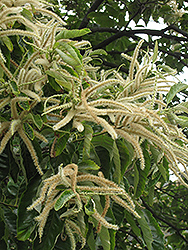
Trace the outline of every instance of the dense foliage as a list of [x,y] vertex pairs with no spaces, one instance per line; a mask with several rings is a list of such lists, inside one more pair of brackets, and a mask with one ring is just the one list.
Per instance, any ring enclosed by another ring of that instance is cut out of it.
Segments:
[[[67,2],[67,10],[74,10],[71,14],[65,14],[69,29],[65,28],[67,24],[60,18],[61,14],[53,5],[35,0],[20,0],[14,1],[0,0],[0,139],[0,179],[1,183],[0,210],[0,241],[1,249],[92,249],[102,249],[106,250],[121,249],[186,249],[188,245],[187,234],[187,202],[186,198],[188,173],[186,168],[188,160],[187,140],[184,131],[187,127],[188,102],[175,103],[177,93],[187,90],[187,85],[177,81],[176,70],[159,62],[160,41],[155,43],[152,53],[145,45],[144,39],[135,43],[128,41],[132,54],[127,54],[123,44],[121,56],[113,57],[94,43],[100,40],[93,33],[87,26],[97,26],[101,19],[95,11],[103,1],[95,1],[93,9],[88,11],[90,1],[87,6],[84,0],[79,6],[73,1]],[[112,64],[125,62],[124,71],[104,68],[104,58],[112,58]],[[120,8],[119,1],[108,1],[107,7]],[[147,22],[146,14],[138,9],[138,21],[141,17]],[[178,178],[177,182],[170,182],[169,170]],[[132,11],[130,2],[127,11]],[[85,18],[90,14],[90,22]],[[86,12],[86,17],[80,22]],[[131,19],[136,21],[136,15]]]
[[[84,0],[80,1],[74,0],[69,1],[63,0],[59,1],[62,4],[63,12],[60,12],[58,7],[55,11],[62,16],[63,20],[66,20],[68,29],[83,28],[87,27],[91,29],[91,33],[86,37],[91,43],[93,49],[105,49],[109,54],[105,57],[101,57],[102,63],[106,67],[119,67],[121,64],[121,52],[132,55],[136,44],[140,39],[140,37],[144,37],[145,40],[142,48],[154,48],[155,40],[157,40],[159,45],[160,60],[171,67],[175,68],[179,71],[188,66],[187,56],[188,36],[188,29],[187,25],[188,15],[188,1],[164,0],[159,1],[155,0],[110,0],[106,1],[102,0]],[[120,69],[126,73],[128,69],[128,62],[124,61],[124,66]],[[149,27],[147,27],[148,23],[155,20]],[[58,4],[57,0],[53,0],[54,4]],[[162,27],[159,22],[165,23]]]

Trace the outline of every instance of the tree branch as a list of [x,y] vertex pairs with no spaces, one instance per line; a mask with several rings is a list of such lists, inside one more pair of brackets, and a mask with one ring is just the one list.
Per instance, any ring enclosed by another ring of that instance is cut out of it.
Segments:
[[[154,36],[160,36],[167,39],[172,40],[178,41],[179,42],[184,41],[188,42],[188,39],[184,37],[180,37],[173,35],[168,35],[164,33],[164,29],[160,30],[144,29],[136,29],[138,30],[121,31],[111,36],[102,42],[97,45],[94,46],[94,49],[100,49],[105,47],[114,41],[124,36],[129,37],[131,37],[136,34],[142,34]],[[98,29],[98,32],[100,32],[100,29]],[[102,29],[101,32],[104,32]]]
[[154,217],[163,222],[175,230],[180,237],[188,244],[188,240],[180,233],[181,229],[178,228],[168,221],[167,221],[163,218],[155,213],[143,199],[142,200],[142,201],[145,207],[151,212]]
[[[138,237],[131,231],[127,232],[125,229],[121,228],[119,230],[126,234],[131,236],[138,242],[141,247],[143,246],[143,244],[141,240],[138,238],[140,237]],[[147,250],[149,249],[145,246],[141,249],[145,249]]]
[[17,205],[13,205],[2,202],[0,202],[0,204],[4,205],[4,206],[16,208],[19,207]]
[[188,33],[180,29],[176,26],[175,25],[171,25],[167,28],[170,28],[168,30],[172,29],[173,30],[179,33],[188,38]]
[[92,31],[92,34],[98,32],[102,33],[103,32],[115,33],[119,33],[120,31],[118,29],[105,27],[94,27],[89,29]]
[[[178,52],[173,52],[169,50],[164,50],[159,47],[158,46],[158,50],[164,54],[166,53],[167,54],[173,57],[178,59],[180,63],[187,67],[188,67],[188,64],[183,61],[182,58],[182,57],[187,60],[188,56],[187,54],[183,54]],[[134,50],[134,48],[130,49],[125,50],[127,51],[108,51],[106,52],[112,55],[115,54],[127,53]],[[149,43],[145,41],[145,44],[146,42],[147,46],[146,45],[144,46],[143,44],[142,48],[147,48],[148,45],[150,47],[148,48],[154,49],[154,45],[151,43]],[[135,39],[135,37],[133,38],[136,40],[139,40],[139,37],[136,38],[138,39]]]
[[87,18],[88,14],[96,10],[104,0],[95,0],[91,7],[90,8],[87,12],[82,21],[79,27],[79,29],[81,29],[87,27],[88,23],[89,23],[89,19]]

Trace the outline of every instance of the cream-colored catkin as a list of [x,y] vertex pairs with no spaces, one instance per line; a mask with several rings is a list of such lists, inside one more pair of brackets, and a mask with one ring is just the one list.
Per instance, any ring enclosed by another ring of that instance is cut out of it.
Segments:
[[15,120],[11,121],[10,126],[10,128],[12,135],[16,132],[18,128],[21,124],[21,120],[19,119],[13,119]]
[[40,40],[40,37],[36,34],[33,32],[26,31],[17,29],[14,29],[10,30],[6,30],[2,31],[1,29],[0,33],[0,37],[7,36],[21,35],[22,36],[32,37]]
[[118,226],[107,222],[96,210],[93,215],[92,213],[92,216],[104,226],[104,227],[115,230],[117,230],[120,228]]
[[40,96],[34,92],[28,89],[25,89],[21,90],[21,92],[30,97],[38,101],[39,103],[41,101]]
[[126,202],[122,199],[120,197],[113,195],[115,196],[111,196],[112,199],[118,204],[123,207],[128,211],[134,215],[135,217],[140,218],[140,217],[136,211],[131,207],[126,203],[128,202]]
[[45,143],[48,143],[48,141],[42,134],[35,130],[33,130],[34,134],[34,136],[35,136],[39,139]]
[[3,54],[1,48],[0,50],[0,60],[1,60],[5,63],[6,63],[6,59]]
[[2,68],[4,72],[7,76],[9,79],[13,79],[13,75],[12,74],[9,70],[5,65],[3,62],[3,61],[0,60],[0,65]]
[[27,97],[15,97],[11,100],[10,104],[11,102],[11,115],[14,119],[18,119],[19,116],[18,113],[16,105],[17,102],[22,101],[28,101],[31,99]]
[[9,104],[11,99],[9,95],[8,97],[4,98],[0,103],[0,109],[2,109],[4,107],[8,104]]
[[[105,206],[101,215],[101,217],[103,217],[104,218],[110,206],[110,199],[109,195],[106,195],[105,198]],[[101,230],[102,225],[100,221],[99,220],[99,224],[98,222],[96,233],[99,233]]]
[[14,15],[7,17],[0,21],[0,26],[2,22],[3,23],[6,24],[15,23],[13,22],[17,21],[24,24],[25,26],[29,28],[38,35],[38,31],[34,24],[34,23],[31,22],[27,19],[20,15],[18,15],[12,16]]
[[71,250],[76,250],[76,243],[75,238],[71,229],[68,222],[66,220],[65,222],[65,226],[66,232],[69,237],[71,244]]
[[129,76],[130,80],[133,80],[134,70],[134,69],[138,55],[140,48],[142,45],[144,41],[145,40],[140,40],[138,43],[138,44],[135,49],[133,55],[130,66],[129,71]]
[[12,136],[12,131],[10,130],[8,130],[1,141],[0,148],[0,155],[2,153],[6,146],[9,140]]
[[38,199],[33,202],[33,204],[28,207],[27,206],[27,210],[31,210],[35,208],[36,206],[40,204],[45,200],[45,196],[49,186],[49,184],[50,183],[46,182],[41,189],[40,195]]
[[73,222],[73,221],[66,219],[66,222],[69,226],[71,228],[75,231],[73,232],[76,232],[79,236],[81,240],[82,245],[81,248],[81,249],[85,246],[86,242],[86,239],[84,238],[80,229],[76,224],[76,223]]
[[28,150],[30,153],[33,160],[34,164],[36,167],[40,175],[43,175],[43,173],[42,169],[41,169],[39,164],[37,155],[33,146],[31,142],[27,136],[26,135],[23,129],[23,128],[20,127],[18,130],[18,132],[20,136],[26,145],[28,149]]
[[66,118],[64,118],[59,122],[53,126],[53,130],[55,130],[55,131],[61,128],[70,122],[76,113],[76,110],[72,109],[69,111],[68,111],[67,115],[64,117]]
[[57,194],[58,194],[59,190],[53,190],[50,195],[50,197],[49,195],[46,201],[45,206],[39,216],[35,217],[35,220],[38,221],[39,225],[38,229],[40,241],[41,241],[42,236],[43,234],[43,230],[45,225],[50,211],[54,206],[56,202],[57,199],[54,199]]

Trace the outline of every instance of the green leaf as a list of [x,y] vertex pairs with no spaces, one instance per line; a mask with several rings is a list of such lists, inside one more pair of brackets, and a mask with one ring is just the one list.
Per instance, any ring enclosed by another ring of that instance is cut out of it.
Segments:
[[90,53],[90,56],[97,55],[108,55],[106,51],[102,49],[98,49],[93,51]]
[[158,164],[158,163],[161,158],[161,156],[163,152],[160,152],[157,148],[152,145],[150,145],[150,149],[153,157],[153,159],[156,164]]
[[66,65],[60,65],[62,66],[60,67],[64,69],[68,72],[73,76],[77,77],[78,78],[79,77],[75,70],[74,70],[70,67]]
[[72,87],[71,83],[69,82],[56,79],[55,80],[57,83],[68,91],[70,91]]
[[161,174],[165,181],[167,181],[167,174],[166,170],[163,165],[162,163],[160,164],[158,164],[158,168]]
[[76,196],[76,194],[71,190],[65,190],[61,195],[56,202],[54,206],[54,209],[57,211],[63,207],[67,201],[68,201],[72,198]]
[[42,238],[42,242],[40,244],[38,238],[34,240],[33,250],[50,250],[54,249],[55,243],[56,245],[57,240],[63,229],[64,223],[59,217],[59,215],[53,210],[51,211],[44,229],[44,234]]
[[116,231],[114,230],[108,230],[110,235],[110,250],[114,250],[116,245]]
[[119,184],[121,180],[121,164],[119,152],[118,148],[115,141],[113,141],[113,159],[115,166],[115,170],[113,176],[115,182]]
[[34,115],[36,114],[32,114],[34,124],[36,125],[39,130],[41,129],[43,125],[43,121],[40,115],[38,114]]
[[46,70],[45,73],[50,76],[54,78],[62,81],[66,81],[62,74],[59,72],[53,69],[49,69],[51,70]]
[[69,44],[64,42],[60,42],[61,48],[61,50],[68,52],[73,59],[74,57],[74,61],[75,59],[79,65],[80,64],[82,63],[82,57],[79,52],[76,48]]
[[10,83],[9,81],[9,84],[12,90],[13,94],[18,95],[20,92],[18,88],[17,83],[15,81],[11,81]]
[[13,50],[13,45],[9,37],[8,36],[5,36],[1,37],[1,39],[11,53]]
[[188,85],[187,84],[179,83],[174,85],[170,88],[170,89],[166,97],[167,104],[169,104],[177,93],[185,89],[187,89]]
[[119,152],[121,164],[121,178],[123,177],[125,172],[130,164],[132,163],[132,159],[134,154],[134,151],[131,145],[131,144],[126,141],[116,140],[116,142]]
[[148,202],[150,206],[153,206],[154,196],[154,192],[155,186],[154,185],[150,187],[148,193]]
[[34,137],[34,132],[32,127],[29,123],[25,122],[23,125],[24,130],[27,135],[31,141],[32,140],[33,140],[35,136]]
[[0,218],[0,240],[1,240],[5,233],[5,224],[2,218]]
[[48,73],[48,77],[49,83],[54,90],[58,92],[58,91],[62,91],[60,90],[62,89],[52,76],[51,77]]
[[152,250],[152,246],[153,238],[151,230],[148,224],[144,214],[143,210],[139,210],[137,211],[141,218],[136,220],[138,221],[138,222],[141,228],[144,240],[147,246],[148,250]]
[[[110,250],[111,246],[110,235],[109,231],[106,227],[102,226],[101,230],[98,235],[99,235],[99,237],[101,242],[100,246],[101,244],[103,248],[105,250]],[[103,208],[101,204],[100,197],[96,195],[95,194],[94,199],[93,197],[95,203],[92,203],[96,206],[96,210],[101,214],[103,210]],[[96,227],[98,225],[98,221],[96,221],[93,217],[93,221]]]
[[153,53],[152,61],[153,63],[157,60],[158,54],[158,43],[156,39],[155,44],[155,45]]
[[84,124],[84,133],[85,131],[84,138],[84,144],[83,157],[84,159],[89,157],[90,155],[91,139],[92,141],[93,130],[91,126],[87,124]]
[[136,236],[141,238],[142,237],[140,228],[137,226],[135,221],[132,215],[125,210],[125,217],[127,221],[130,225],[132,230],[135,234]]
[[67,53],[64,52],[59,49],[55,49],[56,51],[60,56],[62,58],[64,62],[73,67],[75,67],[79,65],[81,64],[75,59],[75,58],[71,56]]
[[3,116],[0,116],[0,122],[8,121],[3,117]]
[[31,21],[33,21],[33,16],[32,12],[28,10],[25,8],[23,8],[21,14],[26,18]]
[[110,160],[111,162],[113,159],[113,162],[115,166],[114,178],[117,183],[119,183],[121,179],[121,164],[119,152],[118,148],[115,141],[110,137],[107,135],[99,135],[101,136],[94,137],[92,141],[92,144],[96,147],[98,146],[103,147],[109,152]]
[[51,70],[46,70],[46,74],[49,76],[53,77],[58,84],[63,87],[67,89],[68,91],[71,90],[72,85],[71,84],[71,83],[64,78],[63,74],[60,74],[62,73],[53,69],[49,69]]
[[123,222],[125,215],[125,209],[116,203],[114,202],[112,207],[112,211],[115,218],[115,224],[116,224],[120,226]]
[[188,127],[188,117],[186,116],[177,116],[177,117],[176,121],[178,125],[179,125],[183,128]]
[[90,229],[88,235],[87,239],[87,243],[90,249],[91,250],[96,250],[96,239],[94,238],[93,227],[91,230],[90,227],[92,226],[88,225],[90,226],[89,229]]
[[1,181],[8,175],[9,171],[9,158],[7,154],[3,153],[1,154],[0,155],[0,181]]
[[111,247],[110,234],[108,229],[104,227],[102,227],[100,232],[99,235],[100,239],[102,244],[103,250],[111,250]]
[[26,184],[28,183],[27,179],[27,175],[26,170],[23,161],[22,153],[23,154],[21,147],[20,140],[20,138],[17,133],[15,136],[14,134],[13,140],[11,142],[11,151],[9,155],[10,162],[12,157],[12,164],[11,162],[9,163],[11,166],[12,175],[15,181],[16,179],[17,181],[17,176],[18,172],[17,172],[18,170],[15,165],[15,161],[17,163],[19,167],[22,171]]
[[157,64],[158,68],[160,68],[167,73],[171,74],[172,75],[176,74],[178,72],[167,65],[158,65]]
[[145,148],[143,151],[145,162],[145,166],[144,170],[141,170],[140,167],[137,167],[139,174],[139,181],[137,186],[134,186],[134,194],[136,198],[139,198],[142,194],[144,191],[147,179],[148,174],[150,169],[151,162],[150,161],[150,156],[147,150]]
[[4,217],[4,221],[8,230],[9,234],[10,234],[14,237],[16,237],[16,222],[17,216],[16,217],[16,212],[15,208],[14,210],[9,208],[8,206],[4,206],[2,207],[3,209]]
[[23,241],[27,240],[30,236],[33,231],[34,231],[36,224],[35,220],[34,219],[37,215],[38,214],[36,210],[28,211],[27,212],[27,207],[31,205],[36,195],[41,180],[39,176],[35,176],[28,184],[26,189],[22,195],[18,206],[18,210],[17,229],[17,236],[18,240]]
[[85,214],[83,210],[81,210],[78,215],[77,219],[77,223],[80,229],[83,236],[86,237],[87,231],[88,231],[85,221]]
[[21,101],[17,103],[19,104],[19,106],[24,110],[30,111],[28,110],[30,110],[30,106],[29,101]]
[[178,112],[182,112],[183,113],[184,112],[188,114],[188,102],[183,102],[173,107],[169,108],[169,110],[172,110],[176,112],[177,111]]
[[148,186],[148,188],[150,188],[155,185],[156,185],[158,181],[159,181],[161,177],[161,173],[158,171],[156,172],[152,175],[152,179],[149,179]]
[[159,225],[151,213],[151,212],[146,209],[143,209],[142,211],[149,226],[151,231],[153,240],[152,243],[152,250],[163,250],[165,249],[164,240],[164,235]]
[[54,150],[55,154],[55,157],[59,156],[63,151],[65,149],[67,141],[69,137],[69,135],[67,134],[65,134],[59,138],[58,139],[56,142]]
[[134,164],[134,193],[135,195],[138,187],[139,181],[139,173],[137,164]]
[[86,28],[80,30],[78,29],[68,30],[66,29],[60,32],[55,38],[56,41],[62,39],[67,39],[74,38],[78,37],[83,36],[91,32],[90,29]]
[[16,197],[19,190],[19,183],[17,182],[16,184],[10,176],[7,186],[7,190],[11,195]]
[[90,160],[85,160],[78,164],[79,171],[83,172],[86,171],[99,170],[100,168],[94,161]]
[[187,116],[183,116],[179,115],[178,116],[170,111],[168,113],[167,111],[167,116],[170,122],[175,125],[175,124],[181,126],[182,128],[187,127],[188,127],[188,118]]
[[95,213],[95,204],[93,199],[89,198],[87,203],[84,205],[85,213],[89,216]]

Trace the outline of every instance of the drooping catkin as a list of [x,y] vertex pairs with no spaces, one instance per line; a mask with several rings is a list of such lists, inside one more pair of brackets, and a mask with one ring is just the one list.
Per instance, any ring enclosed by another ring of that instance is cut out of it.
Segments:
[[42,169],[41,169],[39,164],[37,155],[33,146],[31,142],[27,136],[26,135],[23,129],[23,128],[20,127],[18,130],[18,132],[20,136],[26,145],[28,149],[28,150],[30,153],[33,160],[34,164],[36,167],[40,175],[43,175],[43,173]]
[[120,228],[116,225],[112,224],[108,222],[96,211],[95,210],[94,214],[91,215],[104,226],[104,227],[115,230],[117,230]]
[[55,131],[61,128],[71,121],[75,114],[76,114],[76,110],[72,109],[69,111],[68,111],[67,115],[64,117],[66,118],[64,118],[59,122],[53,126],[53,128]]

